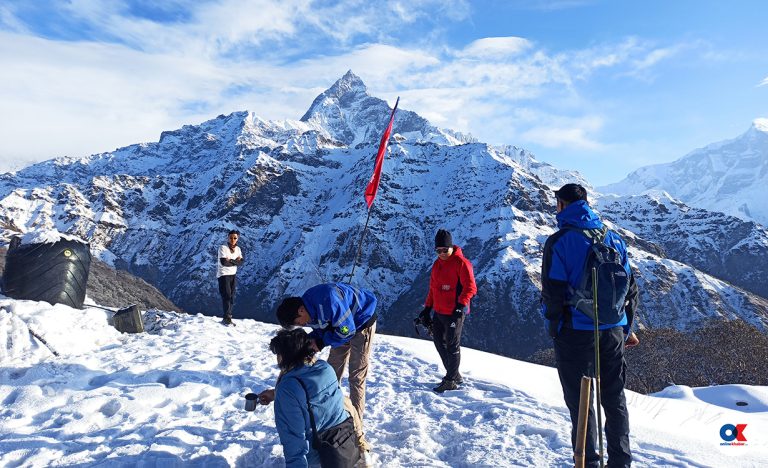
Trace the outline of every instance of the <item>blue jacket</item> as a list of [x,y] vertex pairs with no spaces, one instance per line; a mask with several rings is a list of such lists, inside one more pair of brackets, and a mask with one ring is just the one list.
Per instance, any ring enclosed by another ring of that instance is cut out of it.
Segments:
[[[560,230],[549,238],[545,244],[542,265],[542,313],[547,321],[559,321],[560,327],[565,326],[578,330],[594,330],[594,323],[592,319],[575,308],[564,304],[570,299],[569,286],[574,289],[578,287],[590,247],[591,241],[580,232],[563,228],[572,227],[583,229],[600,229],[604,225],[598,216],[589,206],[586,201],[577,201],[566,206],[556,217]],[[605,240],[606,244],[616,249],[621,254],[623,266],[630,279],[630,288],[627,297],[629,304],[625,309],[623,317],[618,323],[610,325],[603,324],[598,327],[604,329],[622,326],[627,334],[629,333],[637,304],[638,291],[628,259],[626,245],[622,238],[613,231],[608,231]]]
[[319,455],[312,447],[312,430],[307,405],[307,394],[297,380],[299,377],[307,388],[316,424],[317,430],[321,431],[339,424],[351,416],[344,408],[343,395],[334,371],[326,361],[318,360],[313,366],[302,365],[283,374],[276,385],[274,406],[276,426],[284,452],[286,467],[306,467],[310,464],[320,464]]
[[375,315],[377,300],[373,293],[365,289],[357,288],[345,283],[329,283],[315,286],[306,291],[302,297],[302,300],[311,320],[307,325],[313,329],[311,336],[318,341],[318,347],[328,346],[337,347],[346,344],[358,330],[370,326]]

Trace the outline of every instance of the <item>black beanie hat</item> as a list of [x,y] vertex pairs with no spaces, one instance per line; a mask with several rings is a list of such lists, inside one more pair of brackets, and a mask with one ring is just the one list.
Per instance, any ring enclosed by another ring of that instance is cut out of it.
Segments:
[[447,248],[453,247],[453,243],[451,233],[448,231],[443,229],[439,229],[435,237],[435,248],[444,247],[449,247]]

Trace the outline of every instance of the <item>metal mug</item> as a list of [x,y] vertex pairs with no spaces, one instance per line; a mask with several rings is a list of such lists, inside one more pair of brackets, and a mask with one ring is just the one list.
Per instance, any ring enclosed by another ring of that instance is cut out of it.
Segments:
[[243,408],[247,411],[254,411],[257,405],[258,401],[258,395],[254,393],[249,393],[245,395],[245,408]]

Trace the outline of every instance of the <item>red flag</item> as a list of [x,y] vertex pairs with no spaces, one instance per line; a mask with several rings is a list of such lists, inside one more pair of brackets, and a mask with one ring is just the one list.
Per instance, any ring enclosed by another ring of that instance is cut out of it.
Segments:
[[378,152],[375,161],[375,166],[373,174],[365,191],[365,199],[369,210],[376,196],[380,180],[384,157],[393,125],[394,116],[399,102],[399,96],[392,111],[388,126],[382,136]]

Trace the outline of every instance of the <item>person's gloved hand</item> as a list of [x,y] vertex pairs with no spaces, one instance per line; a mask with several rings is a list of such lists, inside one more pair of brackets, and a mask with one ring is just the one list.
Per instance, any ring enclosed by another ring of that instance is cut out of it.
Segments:
[[428,329],[431,329],[432,327],[431,307],[425,307],[421,312],[418,317],[420,323]]
[[559,329],[559,321],[555,320],[551,320],[549,321],[548,322],[548,332],[550,337],[554,338],[558,335]]
[[464,317],[466,306],[460,305],[462,304],[457,304],[453,312],[453,317],[454,319],[458,319]]

